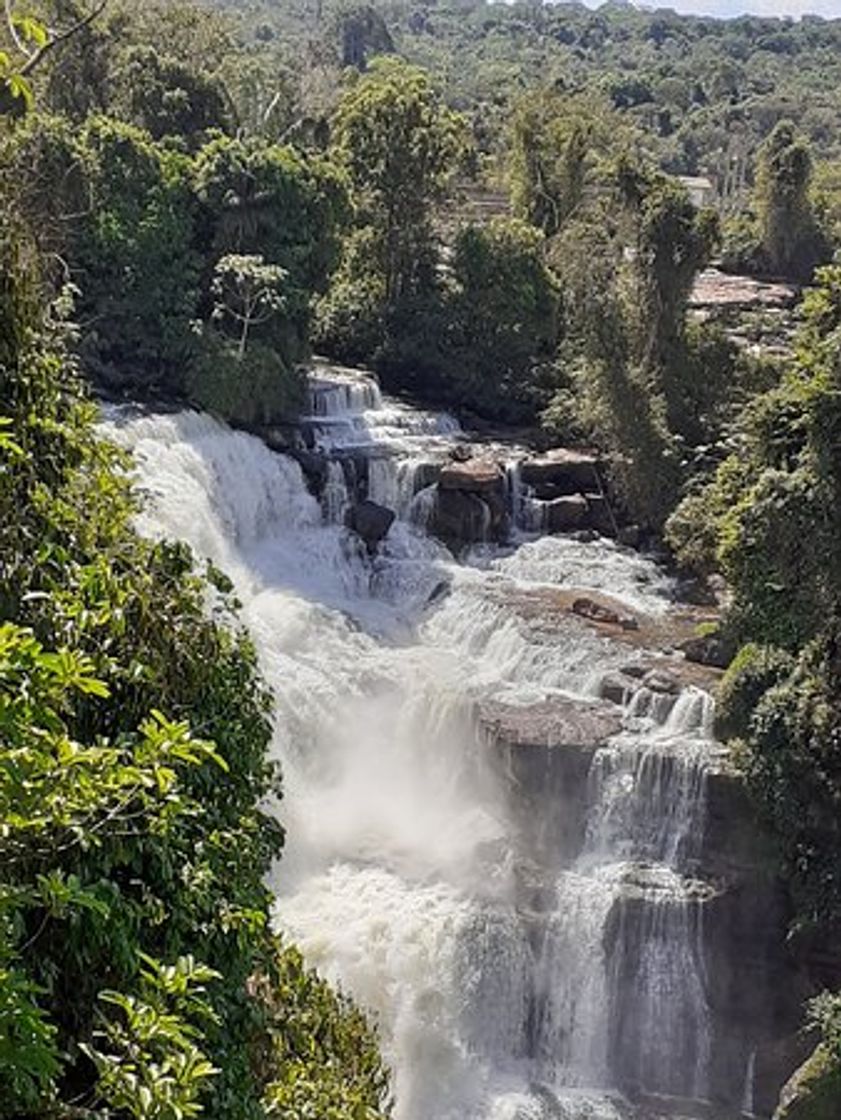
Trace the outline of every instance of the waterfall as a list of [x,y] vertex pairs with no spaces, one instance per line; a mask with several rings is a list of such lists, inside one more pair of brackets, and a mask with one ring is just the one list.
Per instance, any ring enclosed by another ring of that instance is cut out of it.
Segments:
[[506,477],[510,511],[514,526],[525,533],[540,533],[544,527],[545,507],[535,499],[532,488],[522,482],[522,470],[520,460],[506,464]]
[[[489,547],[462,565],[423,531],[427,497],[421,461],[462,437],[455,422],[382,398],[373,381],[321,372],[310,403],[310,422],[334,448],[344,441],[376,449],[367,463],[370,496],[402,513],[373,561],[342,523],[348,492],[340,462],[330,464],[321,504],[309,495],[298,465],[255,439],[195,413],[143,416],[117,411],[104,426],[110,436],[134,452],[138,484],[146,499],[139,523],[143,533],[184,539],[231,574],[276,703],[273,752],[283,763],[285,798],[279,809],[289,845],[273,877],[277,925],[324,975],[352,994],[378,1020],[386,1058],[393,1068],[397,1120],[619,1120],[627,1114],[623,1096],[707,1099],[713,1034],[708,1003],[704,906],[711,888],[695,877],[703,830],[711,706],[703,691],[686,689],[666,711],[615,709],[624,730],[593,752],[583,792],[581,844],[572,857],[526,851],[505,784],[477,724],[477,705],[488,698],[521,707],[562,699],[597,705],[599,679],[628,662],[629,650],[568,614],[548,629],[541,613],[521,607],[560,586],[609,594],[655,619],[669,611],[670,583],[651,562],[603,541],[538,538],[506,550]],[[547,799],[535,809],[549,817],[564,810]]]
[[350,502],[349,494],[343,466],[339,461],[328,461],[326,467],[326,479],[321,499],[322,507],[325,520],[331,524],[342,524],[344,520],[344,514]]
[[742,1104],[742,1116],[749,1120],[755,1116],[756,1076],[756,1050],[752,1049],[749,1055],[745,1073],[745,1079]]

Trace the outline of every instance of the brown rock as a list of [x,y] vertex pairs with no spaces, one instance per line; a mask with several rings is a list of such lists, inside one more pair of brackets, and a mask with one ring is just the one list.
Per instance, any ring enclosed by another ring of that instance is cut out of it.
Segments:
[[505,476],[499,464],[489,459],[472,458],[460,463],[451,462],[442,469],[439,479],[439,487],[443,490],[460,490],[481,494],[487,494],[504,490]]
[[651,691],[662,694],[669,695],[677,695],[681,690],[681,685],[677,678],[669,672],[658,669],[653,669],[644,676],[642,681],[643,685]]
[[484,538],[489,520],[489,511],[481,498],[470,492],[442,489],[438,488],[432,515],[428,525],[428,530],[455,552],[467,544],[481,542]]
[[600,603],[590,598],[581,597],[575,599],[570,607],[573,613],[595,622],[619,627],[624,630],[636,630],[640,627],[637,619],[629,615],[623,615]]
[[631,695],[640,688],[640,682],[622,673],[613,673],[605,676],[602,680],[599,687],[599,694],[601,698],[622,707]]
[[584,493],[590,490],[600,491],[597,456],[592,452],[561,448],[557,448],[522,463],[521,470],[522,481],[529,486],[539,486],[552,485],[564,494]]
[[510,704],[498,701],[485,701],[479,706],[479,721],[496,743],[514,748],[531,746],[554,749],[567,749],[589,752],[595,751],[621,730],[623,717],[605,704],[558,696],[530,705]]

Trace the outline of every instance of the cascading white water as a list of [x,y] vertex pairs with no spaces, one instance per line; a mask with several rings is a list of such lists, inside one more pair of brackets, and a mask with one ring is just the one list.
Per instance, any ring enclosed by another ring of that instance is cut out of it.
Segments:
[[544,528],[545,507],[535,499],[531,488],[522,482],[522,471],[520,461],[508,463],[506,470],[506,477],[512,520],[516,527],[527,533],[540,533]]
[[350,498],[343,465],[339,462],[330,460],[326,464],[326,478],[321,498],[322,507],[325,519],[330,524],[342,524],[344,520],[344,514],[350,503]]
[[316,388],[312,413],[341,422],[363,415],[366,438],[391,449],[368,462],[370,486],[402,512],[373,563],[340,523],[348,491],[333,465],[321,505],[309,495],[297,463],[269,451],[260,441],[198,414],[112,418],[107,429],[135,454],[139,484],[148,497],[141,530],[184,539],[231,574],[278,705],[274,750],[284,765],[288,849],[276,873],[277,925],[299,943],[308,959],[376,1015],[394,1077],[398,1120],[619,1120],[617,1087],[703,1099],[710,1047],[699,896],[689,874],[701,819],[709,713],[704,694],[681,696],[661,726],[628,708],[623,735],[594,755],[589,785],[585,842],[572,863],[547,870],[541,912],[521,902],[522,854],[504,786],[475,724],[475,702],[487,697],[525,704],[551,696],[593,697],[601,677],[627,660],[628,652],[571,616],[549,636],[518,610],[518,594],[560,584],[610,595],[654,617],[667,611],[669,584],[652,564],[608,543],[541,538],[509,551],[483,549],[464,567],[423,532],[413,457],[417,433],[434,422],[339,381]]

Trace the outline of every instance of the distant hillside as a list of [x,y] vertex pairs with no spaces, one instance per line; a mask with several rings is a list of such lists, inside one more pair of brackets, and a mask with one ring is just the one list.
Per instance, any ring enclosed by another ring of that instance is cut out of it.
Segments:
[[813,144],[818,158],[836,158],[841,152],[841,21],[807,17],[800,22],[750,16],[727,21],[663,11],[647,12],[619,3],[593,11],[579,4],[486,3],[481,0],[397,0],[360,4],[313,0],[205,0],[243,18],[245,34],[256,43],[275,49],[291,70],[309,77],[319,68],[355,63],[389,48],[433,71],[441,80],[452,103],[473,113],[479,146],[494,150],[511,102],[522,89],[541,83],[595,91],[632,116],[652,137],[665,168],[677,174],[709,174],[721,181],[740,175],[757,144],[781,118],[793,118]]

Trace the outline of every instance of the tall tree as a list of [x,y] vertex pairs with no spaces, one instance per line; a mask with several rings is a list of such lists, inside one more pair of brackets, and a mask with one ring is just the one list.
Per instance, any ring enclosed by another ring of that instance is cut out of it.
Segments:
[[818,228],[809,197],[812,175],[812,158],[808,144],[798,136],[794,124],[783,120],[774,129],[760,150],[757,170],[756,205],[759,221],[761,245],[771,268],[782,275],[803,281],[809,280],[817,264],[831,255]]
[[358,226],[370,229],[369,247],[374,257],[368,264],[382,275],[386,300],[391,302],[411,293],[432,237],[432,206],[443,197],[465,141],[464,121],[445,106],[426,73],[397,59],[376,59],[368,73],[350,86],[339,106],[335,122],[333,154],[348,176]]
[[603,178],[606,163],[631,139],[632,133],[621,117],[592,97],[570,96],[554,89],[543,89],[524,95],[516,105],[511,126],[511,143],[509,167],[513,207],[517,216],[538,227],[549,237],[556,235],[575,214],[584,201],[586,187]]

